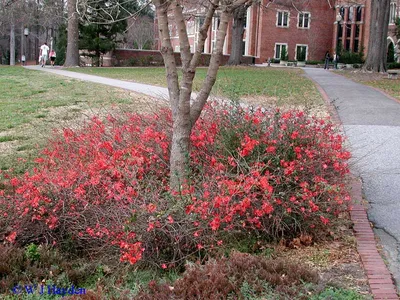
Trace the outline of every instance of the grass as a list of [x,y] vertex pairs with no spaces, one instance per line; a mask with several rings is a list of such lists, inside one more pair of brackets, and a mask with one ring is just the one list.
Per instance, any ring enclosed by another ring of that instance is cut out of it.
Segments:
[[[144,110],[136,100],[137,96],[121,90],[64,78],[37,71],[28,70],[18,67],[0,67],[0,154],[0,168],[5,169],[15,165],[20,156],[30,161],[36,154],[36,145],[41,145],[51,133],[51,128],[67,125],[75,126],[82,118],[98,112],[100,109],[111,110],[116,106],[125,110],[132,109]],[[322,103],[321,98],[312,83],[303,76],[301,70],[241,68],[222,68],[215,88],[215,93],[237,99],[252,96],[275,97],[284,104],[297,105],[304,105],[304,103]],[[172,272],[159,274],[151,270],[142,270],[131,267],[112,274],[106,271],[106,267],[99,262],[94,272],[87,272],[84,264],[77,264],[75,270],[82,268],[85,275],[85,286],[95,292],[97,287],[104,288],[104,294],[113,294],[117,300],[126,289],[131,296],[137,293],[140,288],[147,286],[150,280],[162,278],[163,281],[175,281],[180,274]],[[79,69],[80,72],[99,72],[99,75],[117,78],[123,73],[127,81],[139,77],[141,82],[163,85],[165,80],[165,73],[163,68],[94,69]],[[330,260],[332,252],[323,251],[304,254],[313,263],[324,266],[335,266]],[[327,297],[342,295],[357,298],[358,294],[347,289],[329,289],[325,291]],[[275,247],[260,247],[260,255],[272,257],[285,251],[275,251]],[[65,287],[72,284],[63,272],[56,280],[57,285]],[[54,299],[59,297],[47,295],[24,295],[24,299]],[[235,247],[244,251],[251,251],[256,241],[249,240],[243,245]],[[198,89],[201,79],[205,77],[205,69],[200,69],[196,79],[195,89]],[[37,250],[33,247],[28,247],[24,256],[35,258]],[[270,287],[266,287],[265,296],[269,299],[276,299],[274,292]],[[22,299],[16,295],[0,295],[1,299]],[[243,287],[251,300],[254,293],[247,285]],[[44,267],[43,271],[48,274],[49,270]],[[298,252],[294,256],[300,256]]]
[[[16,67],[0,66],[0,170],[8,169],[13,166],[20,166],[15,171],[19,173],[24,171],[25,166],[15,163],[20,157],[30,162],[36,153],[37,146],[41,146],[51,133],[54,127],[58,128],[68,126],[99,112],[117,108],[122,110],[143,109],[144,105],[138,105],[131,93],[118,89],[52,75],[47,73]],[[286,105],[307,107],[316,106],[323,106],[322,99],[311,81],[304,77],[302,71],[298,69],[282,69],[243,67],[221,67],[214,89],[214,93],[236,100],[241,99],[257,105]],[[78,68],[73,71],[163,86],[166,85],[164,68]],[[194,90],[198,90],[206,75],[206,68],[199,68],[194,83]]]
[[[19,67],[0,66],[0,170],[8,169],[16,165],[16,160],[20,157],[29,161],[36,152],[36,145],[41,145],[50,135],[54,127],[60,128],[77,120],[81,120],[100,111],[106,111],[113,109],[129,110],[135,107],[140,107],[129,92],[107,87],[106,89],[100,85],[69,79],[38,71],[30,70]],[[15,172],[23,172],[24,167]]]
[[[313,105],[322,103],[322,99],[312,82],[303,76],[303,71],[299,69],[243,67],[221,67],[218,73],[217,80],[213,89],[213,93],[235,100],[257,96],[262,96],[275,99],[278,105]],[[166,74],[164,68],[153,68],[79,68],[69,69],[72,71],[130,81],[144,83],[166,87]],[[196,73],[194,84],[194,91],[199,91],[202,83],[206,76],[207,68],[199,68]]]

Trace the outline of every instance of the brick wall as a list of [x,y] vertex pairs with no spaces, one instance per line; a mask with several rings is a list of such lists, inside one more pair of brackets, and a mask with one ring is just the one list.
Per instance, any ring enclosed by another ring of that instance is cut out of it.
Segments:
[[[310,25],[308,29],[302,28],[298,28],[298,11],[290,5],[284,5],[272,4],[262,10],[260,17],[259,24],[258,38],[259,44],[257,62],[261,63],[266,62],[269,57],[274,58],[276,43],[287,44],[288,50],[289,60],[295,60],[296,45],[300,44],[308,46],[308,51],[307,60],[322,60],[326,51],[332,51],[332,39],[334,27],[334,20],[335,12],[334,8],[330,8],[327,1],[315,0],[310,0],[299,4],[296,8],[302,11],[310,13]],[[289,11],[289,27],[285,28],[277,27],[277,11]],[[264,1],[264,6],[268,3]],[[276,1],[278,4],[280,1]]]
[[[111,54],[105,55],[103,58],[103,66],[129,66],[132,62],[136,62],[138,66],[142,65],[149,66],[159,66],[163,65],[163,60],[160,51],[154,50],[139,50],[121,49],[117,49]],[[200,66],[208,66],[212,54],[202,54],[200,60]],[[242,59],[244,64],[253,64],[253,57],[246,56]],[[177,65],[181,65],[180,54],[179,52],[174,53]],[[222,59],[222,65],[225,65],[228,61],[230,55],[224,55]]]
[[[296,51],[296,45],[308,45],[307,60],[323,60],[326,51],[330,51],[331,55],[335,52],[338,34],[338,26],[336,20],[336,16],[341,6],[346,7],[346,14],[340,24],[346,23],[346,28],[351,28],[351,35],[349,48],[353,50],[356,42],[354,34],[356,24],[348,19],[348,7],[362,6],[362,22],[356,22],[360,29],[360,36],[359,51],[363,48],[365,56],[367,54],[371,22],[371,0],[317,0],[295,1],[296,7],[295,9],[290,1],[284,0],[262,0],[262,4],[256,4],[251,7],[251,14],[246,33],[249,37],[250,44],[248,48],[250,56],[255,56],[255,63],[264,63],[270,58],[274,58],[276,43],[287,44],[288,48],[289,60],[295,59]],[[287,11],[290,13],[289,24],[288,28],[276,27],[277,15],[278,10]],[[309,29],[304,29],[298,28],[298,11],[307,12],[311,14]],[[227,35],[226,53],[230,53],[231,41],[231,23]],[[394,26],[389,26],[389,35],[396,45],[398,40],[395,35]],[[345,42],[347,38],[347,31],[343,29],[341,38]],[[397,0],[397,16],[400,16],[400,0]],[[172,40],[175,46],[179,40]],[[400,47],[397,48],[400,57]]]

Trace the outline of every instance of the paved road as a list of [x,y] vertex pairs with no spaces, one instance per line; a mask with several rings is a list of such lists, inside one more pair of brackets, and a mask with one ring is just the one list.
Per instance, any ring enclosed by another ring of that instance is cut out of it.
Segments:
[[308,75],[322,87],[336,107],[348,138],[353,156],[352,163],[352,169],[354,173],[362,178],[364,196],[369,201],[368,217],[375,226],[375,233],[379,236],[388,255],[389,267],[396,280],[397,288],[400,289],[400,164],[400,104],[381,93],[367,86],[359,84],[326,70],[320,69],[304,69]]
[[[336,107],[348,138],[353,156],[352,169],[354,173],[362,178],[364,194],[369,203],[368,217],[375,225],[375,232],[379,236],[388,255],[389,267],[396,280],[398,289],[400,289],[400,178],[400,103],[392,100],[381,93],[371,88],[351,81],[343,77],[326,70],[314,68],[304,68],[305,72],[323,88]],[[67,71],[57,68],[30,66],[29,68],[54,73],[61,75],[135,91],[155,97],[167,97],[168,93],[167,89],[153,86],[111,79],[102,77]]]
[[151,96],[159,98],[168,99],[168,89],[166,88],[160,87],[144,84],[126,81],[119,80],[108,78],[69,71],[64,70],[59,67],[53,67],[47,66],[42,68],[38,65],[34,66],[26,66],[25,68],[38,70],[73,78],[92,82],[107,85],[137,92]]

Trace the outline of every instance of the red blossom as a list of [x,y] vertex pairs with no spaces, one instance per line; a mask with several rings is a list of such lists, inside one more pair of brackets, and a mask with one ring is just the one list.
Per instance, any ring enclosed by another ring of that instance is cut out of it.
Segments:
[[[149,255],[157,255],[167,242],[174,241],[169,247],[182,247],[173,253],[191,253],[195,250],[207,249],[212,245],[221,245],[220,237],[225,231],[242,230],[268,235],[277,234],[296,235],[303,231],[320,229],[347,207],[349,200],[345,179],[349,169],[347,161],[351,155],[343,148],[344,139],[331,124],[296,111],[248,110],[229,106],[207,105],[201,117],[193,126],[189,168],[191,176],[180,192],[170,193],[168,185],[172,118],[169,110],[152,115],[131,115],[124,121],[111,117],[103,121],[96,117],[81,130],[66,129],[51,141],[40,157],[36,159],[37,166],[30,172],[18,177],[3,174],[5,190],[0,190],[0,214],[16,229],[5,238],[11,243],[23,231],[19,224],[24,219],[45,225],[43,230],[51,239],[62,229],[82,243],[109,245],[120,250],[120,260],[133,264]],[[179,214],[170,205],[181,200]]]

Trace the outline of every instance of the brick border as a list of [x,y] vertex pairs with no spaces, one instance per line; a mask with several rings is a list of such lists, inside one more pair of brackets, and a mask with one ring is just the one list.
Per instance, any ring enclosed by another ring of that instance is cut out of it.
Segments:
[[350,184],[351,190],[352,208],[350,212],[351,219],[354,224],[353,228],[357,242],[357,249],[366,272],[371,291],[375,299],[385,299],[390,300],[399,299],[392,277],[377,249],[375,238],[374,234],[367,216],[366,210],[362,202],[362,184],[360,180],[354,177],[353,178]]
[[[397,289],[393,282],[392,276],[378,251],[374,233],[369,222],[365,206],[362,203],[362,184],[360,179],[352,175],[350,185],[350,193],[352,206],[350,212],[351,219],[354,224],[353,228],[357,243],[357,250],[360,256],[364,269],[366,273],[371,292],[375,300],[396,300],[400,299],[397,293]],[[341,126],[342,124],[338,113],[324,89],[314,80],[306,74],[309,79],[312,80],[323,98],[327,106],[332,119],[336,123]],[[388,97],[393,100],[398,101],[392,97]],[[334,75],[340,76],[338,73]]]

